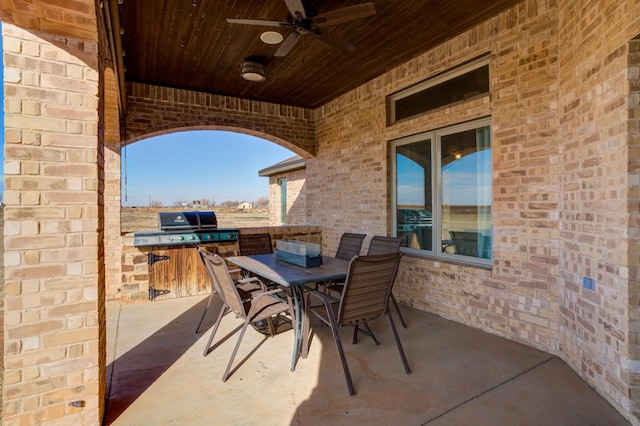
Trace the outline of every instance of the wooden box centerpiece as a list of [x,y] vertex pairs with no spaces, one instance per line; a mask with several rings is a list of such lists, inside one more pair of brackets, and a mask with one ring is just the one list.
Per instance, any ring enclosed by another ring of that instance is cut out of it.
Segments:
[[304,267],[312,267],[321,265],[322,263],[321,249],[319,244],[293,240],[288,240],[276,240],[276,258]]

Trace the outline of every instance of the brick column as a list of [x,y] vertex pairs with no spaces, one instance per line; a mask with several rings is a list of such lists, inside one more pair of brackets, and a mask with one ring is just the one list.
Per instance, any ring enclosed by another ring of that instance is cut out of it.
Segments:
[[106,69],[104,73],[104,95],[103,99],[104,107],[104,207],[104,231],[106,286],[105,299],[112,299],[117,296],[122,282],[122,259],[123,255],[121,229],[121,152],[120,119],[118,101],[117,86],[113,69]]
[[[3,424],[100,424],[102,402],[99,396],[103,384],[105,342],[101,339],[98,312],[105,306],[98,296],[98,288],[104,285],[102,273],[99,191],[101,169],[98,139],[98,104],[97,41],[84,41],[70,36],[50,35],[33,30],[24,30],[4,21],[3,28],[4,55],[5,171],[5,359]],[[75,2],[74,8],[92,17],[94,2]],[[51,7],[40,5],[33,9]]]

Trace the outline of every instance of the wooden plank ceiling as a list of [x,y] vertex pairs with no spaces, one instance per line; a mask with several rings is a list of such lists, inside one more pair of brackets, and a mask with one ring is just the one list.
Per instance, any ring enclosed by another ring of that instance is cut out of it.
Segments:
[[[340,8],[368,3],[374,3],[376,14],[323,28],[330,36],[355,46],[355,50],[344,52],[309,34],[302,34],[293,48],[283,57],[274,56],[279,46],[266,44],[260,40],[261,33],[267,30],[279,31],[285,38],[294,31],[289,27],[270,27],[227,23],[226,18],[243,18],[276,21],[286,21],[295,0],[123,0],[118,7],[126,80],[296,106],[315,108],[441,43],[512,6],[522,0],[371,0],[304,0],[305,13],[313,17],[312,7],[320,14]],[[240,78],[240,65],[249,58],[265,65],[265,82],[249,82]]]

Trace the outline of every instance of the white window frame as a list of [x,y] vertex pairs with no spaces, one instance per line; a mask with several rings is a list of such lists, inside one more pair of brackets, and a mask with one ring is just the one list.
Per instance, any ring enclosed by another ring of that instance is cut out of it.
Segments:
[[[427,140],[431,140],[431,152],[432,166],[431,171],[432,191],[432,250],[401,247],[404,251],[416,255],[448,260],[468,264],[482,266],[493,266],[493,258],[488,259],[457,254],[445,253],[437,249],[442,247],[442,220],[441,216],[442,202],[441,186],[442,182],[441,169],[441,149],[440,145],[442,136],[480,128],[488,126],[491,130],[491,117],[487,117],[435,130],[421,133],[394,140],[389,142],[391,164],[390,168],[392,235],[397,236],[398,223],[397,210],[397,179],[396,148],[403,145]],[[492,200],[492,219],[493,224],[493,198]],[[491,250],[493,250],[493,237],[491,243]]]

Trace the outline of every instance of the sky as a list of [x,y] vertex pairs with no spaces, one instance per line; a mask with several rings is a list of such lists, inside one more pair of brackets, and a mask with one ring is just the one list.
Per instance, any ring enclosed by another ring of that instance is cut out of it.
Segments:
[[[477,170],[491,170],[491,150],[482,150],[449,163],[443,167],[442,172],[444,184],[442,197],[443,205],[482,205],[487,204],[487,200],[491,200],[491,193],[492,189],[490,176],[485,182],[478,182]],[[398,203],[402,205],[425,205],[425,192],[424,187],[425,183],[424,168],[404,155],[397,155],[397,185]]]
[[249,135],[224,131],[183,131],[150,138],[130,144],[121,150],[122,170],[122,206],[142,206],[149,205],[151,201],[159,201],[165,206],[172,206],[176,202],[204,199],[213,200],[218,204],[227,201],[255,201],[262,197],[269,197],[268,177],[258,177],[258,171],[295,155],[289,150],[269,141]]

